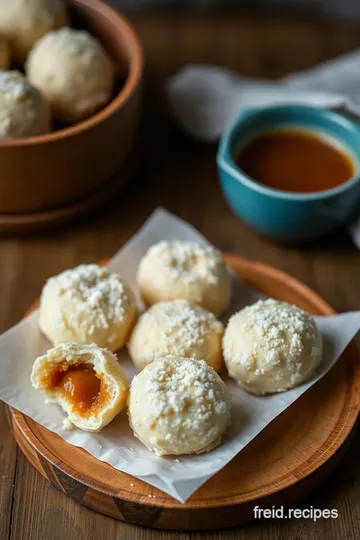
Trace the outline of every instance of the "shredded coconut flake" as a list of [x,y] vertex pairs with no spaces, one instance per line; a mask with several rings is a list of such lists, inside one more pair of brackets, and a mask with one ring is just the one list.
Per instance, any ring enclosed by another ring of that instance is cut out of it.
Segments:
[[[257,392],[261,389],[260,377],[277,383],[277,391],[289,388],[289,380],[293,387],[303,380],[318,361],[322,351],[320,335],[313,318],[307,313],[295,306],[271,299],[252,304],[231,317],[224,336],[223,349],[225,360],[230,363],[230,374],[244,384],[249,385]],[[244,368],[247,372],[240,372],[239,367]],[[283,380],[284,387],[280,386]]]
[[5,137],[14,134],[14,129],[16,133],[20,133],[22,128],[18,126],[19,118],[22,120],[22,125],[30,125],[37,116],[37,110],[42,101],[40,93],[29,83],[22,73],[15,71],[0,70],[0,136]]
[[210,332],[215,332],[222,335],[223,329],[223,325],[217,320],[213,314],[197,306],[191,306],[186,300],[177,300],[170,302],[161,302],[142,315],[139,324],[144,323],[149,330],[147,334],[151,338],[156,332],[157,340],[150,339],[144,340],[143,347],[143,352],[144,356],[151,356],[155,359],[160,356],[171,354],[175,356],[189,356],[189,352],[194,347],[201,346],[207,338]]
[[70,315],[66,316],[60,312],[57,322],[58,327],[62,328],[68,326],[89,328],[88,332],[90,336],[99,328],[108,328],[114,322],[121,322],[125,316],[125,312],[129,299],[124,286],[118,276],[107,269],[93,264],[81,265],[71,270],[67,270],[56,276],[49,279],[46,286],[53,286],[58,296],[64,296],[72,302],[73,309]]
[[[168,357],[159,359],[152,366],[151,373],[147,380],[145,390],[149,397],[150,408],[144,421],[149,429],[159,426],[164,427],[166,431],[165,440],[174,444],[182,437],[186,438],[188,430],[196,431],[200,434],[208,424],[209,420],[215,415],[220,417],[228,414],[229,405],[226,400],[225,391],[218,383],[218,379],[215,373],[209,369],[204,361],[184,358],[180,359]],[[155,447],[157,442],[155,437],[149,443]],[[208,428],[204,436],[209,437]]]
[[[301,309],[283,302],[279,302],[273,299],[269,299],[265,301],[259,301],[251,306],[244,308],[243,312],[246,318],[246,322],[244,326],[244,331],[249,331],[253,330],[261,340],[261,347],[265,354],[265,358],[267,363],[274,366],[281,363],[281,355],[279,351],[287,344],[289,348],[289,356],[287,359],[291,369],[291,362],[296,363],[299,359],[304,349],[304,345],[305,341],[313,339],[315,336],[316,327],[312,317]],[[250,360],[252,355],[243,355],[236,362],[242,364],[248,369],[253,369]],[[233,344],[229,343],[226,348],[225,353],[231,355]],[[236,318],[237,313],[230,318],[229,324]],[[261,369],[256,371],[260,373]]]
[[212,246],[203,246],[197,243],[184,242],[178,241],[169,242],[163,241],[151,247],[147,253],[151,256],[155,255],[161,259],[166,269],[174,279],[181,278],[183,282],[189,285],[200,279],[210,284],[216,284],[219,279],[219,268],[223,266],[223,260],[220,252]]
[[79,58],[85,63],[90,63],[99,55],[103,56],[103,50],[98,40],[86,31],[73,29],[68,27],[63,27],[58,30],[49,32],[38,42],[43,46],[51,47],[55,46],[62,50],[66,51],[70,54]]
[[27,99],[34,91],[32,86],[22,74],[18,71],[14,71],[0,70],[0,93],[4,95],[8,99],[12,101],[21,101]]

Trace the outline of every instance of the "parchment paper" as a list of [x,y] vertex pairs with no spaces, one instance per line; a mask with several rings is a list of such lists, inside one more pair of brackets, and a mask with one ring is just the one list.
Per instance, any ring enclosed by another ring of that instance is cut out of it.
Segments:
[[[38,329],[38,312],[34,312],[26,319],[8,331],[0,337],[0,399],[24,413],[42,425],[55,432],[68,442],[85,449],[97,458],[162,490],[183,503],[204,483],[231,460],[239,452],[270,422],[289,406],[328,371],[360,328],[360,312],[347,313],[332,317],[318,317],[317,322],[325,340],[324,356],[318,376],[310,382],[290,391],[275,396],[257,397],[246,393],[222,372],[225,380],[232,394],[232,425],[222,445],[206,454],[176,458],[160,458],[153,454],[134,437],[128,424],[126,413],[122,412],[112,423],[96,435],[77,430],[65,431],[62,427],[64,415],[56,405],[44,403],[44,395],[33,389],[30,382],[30,375],[33,361],[51,346]],[[207,242],[194,228],[162,209],[157,209],[142,228],[114,257],[109,264],[110,268],[128,280],[136,291],[135,274],[139,261],[149,246],[161,240],[177,239]],[[235,282],[235,297],[232,307],[233,311],[259,299],[257,293],[248,289],[233,275]],[[125,350],[118,355],[130,381],[136,372]],[[149,504],[156,504],[156,499],[149,499]]]

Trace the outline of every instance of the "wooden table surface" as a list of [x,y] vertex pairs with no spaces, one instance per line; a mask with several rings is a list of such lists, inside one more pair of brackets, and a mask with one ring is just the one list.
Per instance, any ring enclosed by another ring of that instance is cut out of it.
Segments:
[[[179,14],[134,14],[130,17],[141,37],[145,49],[147,83],[142,133],[143,145],[138,171],[118,198],[104,210],[65,230],[20,239],[10,238],[0,240],[0,332],[16,323],[39,293],[46,277],[82,262],[90,262],[109,257],[134,234],[154,208],[160,205],[167,208],[193,224],[221,249],[264,262],[287,271],[316,290],[339,311],[360,308],[359,272],[360,255],[345,233],[340,231],[321,241],[305,247],[283,247],[259,237],[234,217],[222,197],[218,183],[215,162],[215,147],[195,143],[177,131],[168,116],[161,91],[162,84],[168,76],[189,62],[205,62],[223,65],[249,76],[274,77],[312,66],[335,55],[347,52],[360,46],[360,26],[333,21],[321,22],[305,18],[266,17],[256,18],[231,14]],[[338,508],[339,519],[272,521],[264,521],[228,531],[200,533],[170,533],[135,527],[98,514],[79,505],[51,486],[26,461],[12,438],[3,413],[0,408],[0,540],[123,540],[159,538],[165,540],[229,540],[273,538],[280,539],[360,539],[360,435],[356,436],[351,448],[333,475],[304,502],[302,507]]]

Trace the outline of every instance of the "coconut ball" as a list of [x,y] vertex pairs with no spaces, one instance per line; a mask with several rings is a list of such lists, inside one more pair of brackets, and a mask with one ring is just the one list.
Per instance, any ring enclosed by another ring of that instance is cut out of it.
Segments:
[[219,444],[230,422],[230,396],[225,384],[213,369],[203,361],[188,358],[168,357],[161,357],[150,364],[134,378],[131,385],[128,406],[129,421],[134,433],[141,441],[146,446],[160,456],[200,453],[211,450]]
[[137,317],[137,309],[135,296],[127,282],[104,267],[93,264],[79,266],[73,269],[65,271],[49,279],[43,289],[40,300],[39,323],[40,328],[50,341],[55,345],[64,342],[73,342],[83,344],[94,343],[111,351],[115,351],[121,348],[126,342]]
[[16,138],[33,136],[42,134],[50,131],[50,111],[47,103],[39,91],[29,83],[23,75],[17,71],[12,71],[0,70],[0,138]]
[[8,69],[10,65],[11,60],[10,55],[10,51],[9,46],[7,42],[4,38],[0,36],[0,69]]
[[48,400],[59,404],[67,415],[63,425],[67,430],[75,426],[85,431],[98,432],[111,421],[126,405],[128,394],[128,384],[126,376],[115,355],[106,349],[102,349],[93,344],[87,345],[82,345],[74,343],[62,343],[51,349],[44,355],[36,359],[32,368],[31,381],[34,388],[44,392]]
[[163,241],[150,247],[150,248],[140,262],[137,275],[138,284],[145,304],[149,306],[158,302],[179,299],[185,299],[191,304],[197,304],[217,315],[226,310],[230,303],[231,289],[231,280],[221,253],[212,246],[204,246],[197,243],[178,241]]
[[59,120],[66,123],[75,123],[87,118],[109,102],[112,96],[115,77],[113,65],[107,53],[98,39],[92,36],[87,32],[64,27],[59,30],[47,34],[37,42],[29,54],[26,65],[26,73],[30,81],[41,90],[51,106],[55,117]]
[[322,337],[312,316],[295,306],[287,303],[271,299],[264,301],[260,301],[243,309],[231,317],[225,331],[223,342],[223,355],[230,376],[248,391],[257,394],[267,394],[285,391],[303,383],[312,376],[320,364],[322,357]]
[[147,311],[141,315],[132,333],[128,346],[130,355],[138,371],[142,370],[145,366],[162,356],[190,357],[199,360],[204,360],[218,372],[222,363],[222,347],[223,325],[213,314],[198,306],[192,306],[185,300],[166,301],[155,304]]
[[0,33],[9,42],[12,54],[15,59],[20,62],[24,61],[28,53],[33,46],[43,35],[52,30],[57,29],[66,24],[68,19],[67,14],[66,4],[64,0],[0,0]]

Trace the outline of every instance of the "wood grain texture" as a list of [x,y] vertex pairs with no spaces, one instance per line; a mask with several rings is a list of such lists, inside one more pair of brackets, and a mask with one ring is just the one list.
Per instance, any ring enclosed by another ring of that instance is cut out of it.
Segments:
[[[214,147],[202,145],[188,139],[175,129],[167,113],[161,87],[166,77],[189,62],[218,63],[249,76],[264,77],[277,77],[295,70],[306,69],[333,56],[347,52],[360,46],[360,25],[342,22],[272,16],[254,17],[231,14],[139,14],[130,17],[143,42],[146,59],[146,80],[145,105],[142,129],[143,153],[139,161],[139,172],[133,180],[105,211],[95,213],[78,225],[50,234],[22,239],[1,239],[0,247],[0,331],[4,330],[16,322],[39,293],[45,279],[61,270],[82,262],[94,261],[111,256],[137,229],[157,205],[162,205],[191,222],[221,249],[264,262],[284,270],[311,286],[339,311],[358,309],[360,304],[360,290],[358,284],[360,255],[343,230],[313,245],[292,247],[277,245],[258,236],[234,217],[222,197],[217,178]],[[0,483],[0,540],[96,540],[104,538],[111,540],[189,540],[189,533],[166,533],[129,525],[92,512],[50,486],[20,453],[16,461],[16,448],[5,425],[0,421],[1,475],[7,475],[8,480]],[[360,536],[360,463],[359,459],[360,437],[358,432],[346,457],[325,483],[303,501],[302,506],[336,507],[340,517],[336,520],[318,520],[262,521],[246,527],[221,532],[191,533],[192,540],[262,540],[266,539],[295,540],[357,540]],[[15,490],[10,481],[15,474]]]
[[[78,502],[112,517],[137,525],[178,530],[190,530],[222,528],[241,524],[253,520],[253,505],[267,506],[293,503],[307,494],[332,471],[348,445],[347,438],[353,430],[360,408],[360,359],[355,346],[351,344],[338,363],[325,378],[268,426],[244,451],[196,492],[184,506],[164,493],[97,460],[86,452],[68,444],[57,435],[42,427],[14,409],[8,409],[8,415],[14,436],[26,457],[51,484]],[[246,282],[266,295],[294,304],[314,314],[330,315],[334,312],[331,307],[307,287],[282,272],[262,264],[245,260],[239,257],[227,256],[227,261]]]

